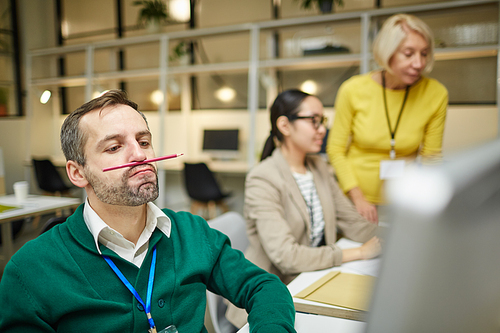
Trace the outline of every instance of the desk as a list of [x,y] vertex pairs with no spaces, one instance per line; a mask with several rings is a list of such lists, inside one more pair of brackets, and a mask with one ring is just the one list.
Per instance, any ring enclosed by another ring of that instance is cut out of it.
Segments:
[[[297,312],[295,319],[295,328],[298,333],[306,333],[313,332],[322,333],[339,331],[345,333],[360,333],[365,331],[366,327],[366,322],[340,318]],[[362,260],[345,263],[340,266],[318,271],[300,273],[300,275],[287,285],[291,294],[295,295],[315,281],[332,271],[340,271],[348,273],[361,274],[376,276],[380,265],[380,258],[369,260]],[[344,249],[360,246],[362,244],[343,239],[337,242],[338,246]],[[339,308],[334,306],[305,300],[293,297],[294,303],[299,303],[334,308]],[[248,322],[244,327],[239,330],[238,333],[249,333]]]
[[[358,321],[339,318],[297,312],[295,316],[295,330],[299,333],[330,333],[334,332],[349,333],[361,333],[365,331],[366,327],[366,323]],[[237,332],[239,333],[249,333],[249,328],[248,323]]]
[[[74,209],[80,205],[81,199],[77,198],[29,195],[27,200],[23,203],[21,207],[16,209],[8,210],[0,214],[0,222],[2,233],[3,256],[7,261],[14,253],[13,247],[12,230],[11,222],[20,219],[32,216],[36,216],[42,214],[56,212],[57,210],[70,208]],[[17,203],[14,195],[8,195],[6,196],[0,196],[0,204],[10,206],[21,206]]]

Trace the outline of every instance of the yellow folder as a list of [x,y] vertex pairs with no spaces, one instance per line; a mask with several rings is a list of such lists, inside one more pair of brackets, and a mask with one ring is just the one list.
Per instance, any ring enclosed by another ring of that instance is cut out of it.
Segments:
[[1,205],[0,203],[0,213],[10,210],[20,208],[16,206],[11,206]]
[[335,271],[326,275],[295,295],[295,297],[307,300],[319,302],[361,311],[368,311],[371,293],[376,278],[371,276],[346,273]]

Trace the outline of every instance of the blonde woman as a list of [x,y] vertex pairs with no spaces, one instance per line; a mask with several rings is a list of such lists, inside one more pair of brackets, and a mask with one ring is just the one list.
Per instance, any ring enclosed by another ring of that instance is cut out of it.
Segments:
[[377,205],[384,203],[383,190],[383,180],[399,176],[407,163],[414,160],[420,154],[425,160],[440,156],[444,126],[448,102],[448,93],[445,87],[437,81],[423,75],[431,71],[433,65],[434,41],[432,32],[426,24],[415,16],[403,14],[396,14],[385,21],[373,45],[373,55],[381,69],[366,74],[354,76],[342,84],[338,92],[335,104],[335,120],[328,142],[327,151],[334,167],[341,187],[355,205],[359,213],[373,223],[378,223]]

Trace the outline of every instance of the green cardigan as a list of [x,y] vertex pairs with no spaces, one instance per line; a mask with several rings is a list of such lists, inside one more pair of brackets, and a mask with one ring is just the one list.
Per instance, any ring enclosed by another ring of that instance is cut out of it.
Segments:
[[[26,244],[11,258],[4,271],[0,286],[0,332],[83,332],[88,333],[131,332],[146,333],[149,327],[145,313],[132,294],[118,278],[98,252],[92,236],[83,219],[83,204],[66,221]],[[204,323],[207,289],[223,296],[238,306],[248,309],[251,332],[294,332],[294,309],[292,299],[286,287],[276,277],[262,270],[245,259],[242,253],[231,248],[227,236],[209,227],[204,219],[183,211],[178,213],[164,209],[173,223],[170,238],[156,228],[150,240],[148,252],[141,269],[124,260],[112,251],[101,245],[101,252],[109,256],[145,301],[153,245],[157,245],[157,264],[152,299],[152,315],[158,331],[170,325],[175,325],[180,333],[197,332],[207,332]]]

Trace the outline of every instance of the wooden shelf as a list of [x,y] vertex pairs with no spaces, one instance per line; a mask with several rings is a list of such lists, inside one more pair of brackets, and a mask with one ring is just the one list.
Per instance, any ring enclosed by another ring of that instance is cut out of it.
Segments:
[[[265,69],[273,68],[280,69],[310,69],[340,67],[345,67],[360,64],[361,58],[361,54],[338,54],[334,55],[309,56],[293,58],[287,58],[260,60],[258,67]],[[448,60],[477,58],[498,56],[498,45],[483,45],[481,46],[438,48],[435,49],[435,58],[437,61]],[[249,67],[249,62],[244,61],[240,62],[220,63],[211,64],[178,66],[168,67],[168,73],[172,75],[177,74],[189,74],[219,72],[246,72]],[[134,79],[155,78],[159,77],[159,68],[143,69],[95,73],[93,75],[93,80],[100,81],[123,79]],[[53,85],[70,87],[81,86],[85,86],[87,79],[85,75],[80,76],[33,79],[31,83],[34,86],[40,86]]]
[[35,86],[61,86],[68,87],[85,86],[87,81],[86,76],[82,76],[60,77],[56,77],[36,79],[32,79],[30,85]]
[[[360,19],[361,28],[367,30],[369,26],[368,22],[373,18],[393,14],[397,12],[409,12],[413,13],[466,7],[499,2],[495,0],[461,0],[427,4],[353,12],[337,13],[319,16],[303,17],[233,25],[219,27],[196,29],[102,41],[87,44],[71,45],[30,51],[27,57],[34,57],[82,52],[86,53],[87,68],[93,68],[93,53],[97,50],[107,48],[114,48],[147,43],[159,43],[164,52],[168,52],[168,42],[180,39],[247,32],[256,39],[250,46],[252,55],[248,61],[189,65],[181,66],[170,66],[166,69],[159,65],[153,68],[95,73],[87,73],[81,76],[28,79],[28,85],[37,86],[62,86],[71,87],[88,85],[98,81],[115,80],[159,78],[162,72],[166,70],[168,75],[230,72],[234,73],[253,72],[250,76],[256,76],[255,69],[311,69],[341,67],[346,67],[358,65],[365,71],[369,68],[368,61],[372,58],[367,44],[360,53],[352,54],[340,54],[312,55],[294,58],[263,59],[258,61],[259,45],[259,33],[278,28],[347,20]],[[498,56],[498,44],[490,45],[461,47],[439,48],[434,52],[436,61],[445,60],[478,58]],[[368,36],[368,31],[362,32],[362,36]],[[164,59],[167,55],[160,53],[160,58]],[[27,67],[28,73],[32,69]]]
[[498,45],[486,45],[482,46],[455,47],[445,48],[435,48],[435,60],[444,60],[465,59],[486,57],[490,57],[497,56],[498,52]]
[[297,58],[285,58],[264,60],[260,61],[259,68],[269,68],[292,69],[309,69],[329,67],[345,67],[360,63],[361,59],[361,54],[337,54],[335,55],[309,56]]

